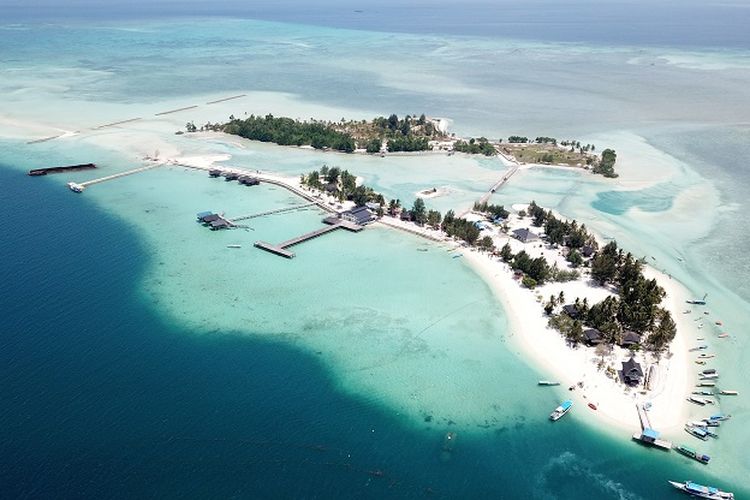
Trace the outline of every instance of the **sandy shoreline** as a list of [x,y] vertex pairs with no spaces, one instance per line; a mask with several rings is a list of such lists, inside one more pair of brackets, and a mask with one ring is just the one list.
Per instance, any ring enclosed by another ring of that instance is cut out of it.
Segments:
[[[655,388],[646,396],[606,377],[597,367],[595,350],[581,346],[575,349],[568,347],[561,334],[547,326],[547,319],[536,297],[536,292],[524,288],[512,279],[512,272],[507,265],[475,250],[463,250],[465,260],[477,274],[481,276],[504,307],[510,326],[512,345],[519,348],[540,371],[540,379],[558,380],[564,393],[576,402],[576,412],[586,418],[596,418],[609,428],[632,433],[641,429],[636,407],[636,403],[651,402],[652,406],[649,415],[654,428],[669,434],[680,430],[690,414],[684,397],[690,392],[689,363],[687,352],[687,336],[692,327],[675,308],[683,304],[687,293],[679,284],[650,268],[643,272],[648,277],[656,277],[667,293],[664,305],[671,310],[678,327],[678,333],[670,347],[671,357],[660,361],[658,381]],[[575,288],[588,285],[575,283],[546,285],[552,288],[565,289],[567,294],[575,295]],[[585,385],[570,392],[566,388],[582,381]],[[587,406],[590,401],[598,407],[596,411]]]

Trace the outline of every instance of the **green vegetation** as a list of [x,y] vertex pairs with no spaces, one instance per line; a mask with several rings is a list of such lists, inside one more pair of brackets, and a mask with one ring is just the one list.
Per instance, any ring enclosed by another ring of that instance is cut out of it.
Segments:
[[474,245],[479,240],[480,231],[473,223],[464,219],[456,218],[453,211],[449,210],[443,218],[442,228],[446,233],[449,236],[461,239],[470,245]]
[[620,250],[615,242],[610,242],[593,259],[591,265],[592,277],[602,285],[610,284],[616,287],[619,296],[610,296],[589,308],[585,300],[582,304],[577,300],[575,305],[579,318],[586,324],[602,332],[608,343],[619,343],[624,331],[628,330],[643,334],[648,334],[645,344],[649,349],[657,353],[663,351],[676,334],[676,328],[670,313],[659,306],[665,295],[664,289],[659,286],[655,279],[646,279],[642,273],[643,263],[631,255]]
[[304,122],[284,117],[277,117],[269,114],[264,117],[252,115],[244,120],[234,119],[223,126],[223,132],[238,135],[245,138],[265,142],[271,142],[281,145],[294,145],[299,146],[308,145],[318,149],[328,148],[349,153],[354,151],[356,145],[354,140],[350,134],[336,130],[333,126],[317,122]]
[[493,205],[486,202],[481,203],[475,202],[473,210],[487,215],[494,219],[497,218],[506,219],[510,215],[503,205]]
[[508,142],[511,143],[528,143],[529,141],[527,137],[523,136],[518,136],[514,135],[509,137],[508,138]]
[[[263,117],[253,115],[243,120],[230,116],[229,122],[222,124],[207,124],[200,127],[200,131],[207,130],[223,131],[226,133],[264,142],[272,142],[280,145],[311,146],[317,149],[332,149],[349,153],[360,147],[369,153],[379,153],[385,141],[388,151],[421,151],[430,149],[429,140],[444,137],[424,115],[415,118],[408,115],[402,119],[393,114],[387,118],[380,116],[369,122],[365,120],[357,121],[343,119],[339,122],[312,121],[301,121],[286,117],[275,117],[270,114]],[[192,122],[187,122],[186,126],[187,132],[195,132],[199,130]]]
[[395,137],[387,140],[387,150],[390,152],[395,152],[402,151],[406,152],[417,151],[423,151],[431,149],[427,137],[421,137],[406,135],[407,136]]
[[[561,220],[556,217],[549,211],[544,210],[533,201],[529,204],[528,213],[533,219],[532,224],[537,227],[544,227],[547,241],[552,244],[556,244],[567,247],[571,249],[579,249],[587,245],[595,249],[596,247],[596,242],[593,236],[588,231],[585,225],[580,225],[574,220],[570,222]],[[580,260],[577,265],[582,264]]]
[[615,166],[617,156],[615,151],[611,149],[605,149],[602,153],[600,161],[595,165],[592,171],[597,174],[600,174],[609,178],[615,178],[619,176],[614,170],[614,164]]
[[493,156],[497,154],[495,147],[484,137],[481,137],[477,139],[471,138],[468,142],[459,140],[454,143],[453,148],[456,151],[471,154],[482,154],[486,156]]
[[537,137],[534,142],[538,144],[557,144],[557,139],[555,138],[543,136],[541,137]]
[[411,210],[411,217],[417,224],[422,225],[427,221],[427,214],[424,202],[421,198],[416,198],[416,199]]
[[328,193],[341,201],[350,200],[354,202],[356,206],[361,206],[369,202],[377,202],[381,207],[385,204],[385,200],[382,194],[376,192],[370,187],[364,185],[356,186],[356,177],[345,170],[341,170],[337,167],[329,167],[325,164],[319,171],[315,170],[306,175],[301,176],[301,184]]

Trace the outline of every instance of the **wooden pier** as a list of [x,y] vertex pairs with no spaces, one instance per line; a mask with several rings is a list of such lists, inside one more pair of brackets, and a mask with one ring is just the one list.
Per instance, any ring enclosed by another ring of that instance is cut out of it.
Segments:
[[227,101],[241,98],[246,96],[248,94],[239,94],[241,95],[237,95],[223,98],[207,102],[206,104],[209,105],[215,104]]
[[87,181],[79,183],[74,183],[72,182],[68,183],[69,188],[74,191],[79,193],[89,186],[122,177],[134,174],[155,168],[162,165],[160,162],[155,164],[148,165],[134,169]]
[[312,206],[316,206],[317,203],[309,202],[304,204],[286,207],[281,208],[253,214],[236,217],[233,217],[229,220],[234,221],[248,220],[259,217],[287,212],[310,207]]
[[276,245],[261,241],[256,242],[253,246],[287,258],[293,258],[296,254],[286,249],[288,248],[318,237],[341,228],[354,232],[360,232],[364,227],[348,221],[338,219],[328,218],[323,220],[330,225],[318,229],[286,241]]
[[488,202],[489,198],[499,189],[506,183],[507,183],[512,176],[519,170],[519,166],[513,166],[500,180],[493,185],[487,193],[480,198],[479,203],[482,204]]

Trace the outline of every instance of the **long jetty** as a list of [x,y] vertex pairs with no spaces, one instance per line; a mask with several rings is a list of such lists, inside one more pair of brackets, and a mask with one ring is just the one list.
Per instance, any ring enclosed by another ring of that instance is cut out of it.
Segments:
[[323,220],[329,225],[299,236],[276,245],[262,241],[255,242],[254,246],[256,247],[287,258],[293,258],[296,254],[286,249],[288,248],[310,240],[339,229],[344,229],[354,232],[358,232],[362,230],[363,226],[341,219],[329,217]]
[[223,98],[207,102],[206,104],[209,105],[215,104],[227,101],[241,98],[246,96],[248,94],[239,94],[241,95],[237,95]]
[[276,214],[292,211],[309,207],[317,205],[315,204],[317,203],[309,202],[304,204],[286,207],[281,208],[253,214],[240,216],[231,218],[231,221],[236,221],[247,220],[259,217]]
[[188,106],[171,110],[157,113],[154,114],[154,116],[159,116],[171,114],[196,108],[199,106],[195,105],[191,105],[193,106]]
[[499,189],[519,170],[519,166],[516,165],[511,168],[502,178],[491,187],[489,191],[480,198],[479,203],[486,203],[492,195]]
[[81,192],[89,186],[126,176],[152,169],[162,165],[160,162],[156,164],[148,165],[134,169],[91,180],[78,183],[68,183],[69,188],[76,192]]

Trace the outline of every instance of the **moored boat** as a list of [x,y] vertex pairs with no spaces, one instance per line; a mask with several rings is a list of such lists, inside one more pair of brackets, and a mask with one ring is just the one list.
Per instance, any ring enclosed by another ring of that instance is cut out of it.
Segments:
[[708,436],[707,431],[700,427],[695,427],[689,424],[685,424],[685,431],[694,436],[702,440],[707,440]]
[[722,491],[717,488],[710,486],[706,486],[690,481],[686,481],[682,483],[672,481],[668,481],[672,486],[692,496],[713,500],[730,500],[734,499],[733,493]]
[[717,384],[715,382],[711,381],[704,381],[697,384],[698,387],[713,387]]
[[684,445],[677,445],[674,449],[683,455],[693,459],[706,465],[710,460],[710,456],[703,454],[698,452],[692,448]]
[[734,390],[721,390],[720,393],[722,395],[738,395],[738,391]]
[[724,414],[718,413],[720,414],[711,415],[709,418],[710,420],[725,421],[730,419],[731,418],[731,414]]
[[687,399],[688,401],[701,406],[705,406],[707,404],[712,402],[706,399],[697,397],[691,395]]
[[537,382],[539,386],[559,386],[561,382],[542,380],[541,380]]
[[560,404],[550,415],[550,420],[555,421],[559,420],[563,416],[571,409],[573,403],[572,400],[566,400]]

